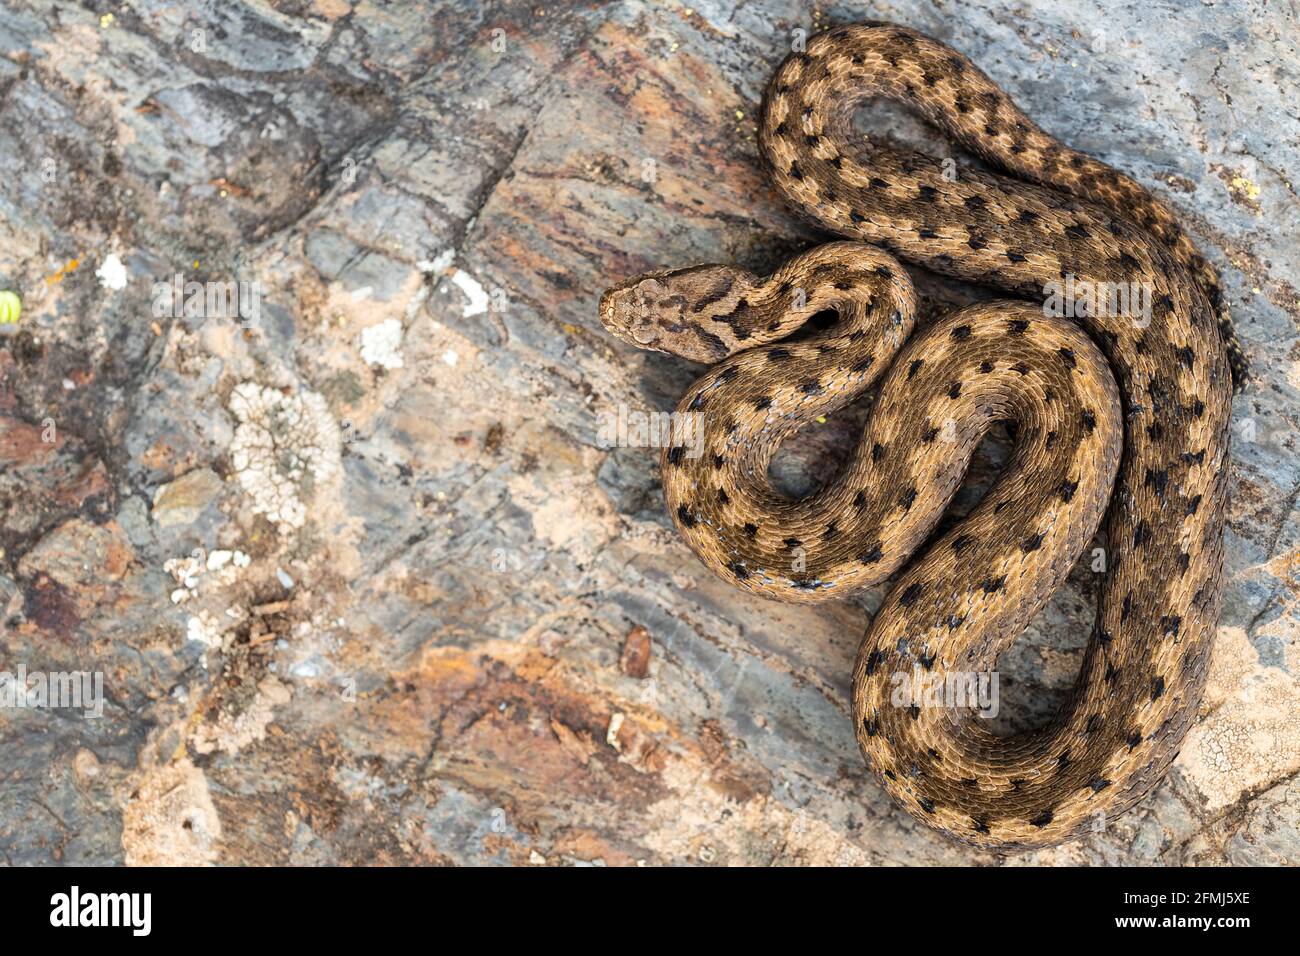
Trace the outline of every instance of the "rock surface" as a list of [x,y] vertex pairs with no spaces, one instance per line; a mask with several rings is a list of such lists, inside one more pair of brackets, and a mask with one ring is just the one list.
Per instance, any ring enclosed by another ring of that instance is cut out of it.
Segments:
[[[846,699],[853,652],[883,591],[817,610],[747,599],[702,571],[665,519],[654,450],[602,446],[600,418],[619,409],[669,411],[700,369],[611,340],[595,317],[600,290],[635,271],[717,260],[764,270],[819,238],[783,207],[765,181],[753,138],[759,94],[772,68],[802,34],[865,15],[860,4],[737,3],[372,3],[367,0],[59,4],[9,0],[0,8],[0,287],[22,294],[22,321],[0,329],[0,671],[101,673],[104,712],[0,708],[0,849],[6,862],[696,864],[1293,864],[1300,863],[1297,617],[1300,613],[1300,461],[1296,457],[1300,201],[1287,173],[1300,165],[1294,20],[1284,4],[1177,0],[1168,15],[1113,1],[873,5],[868,14],[921,28],[967,52],[1049,131],[1133,174],[1170,199],[1222,273],[1256,378],[1236,402],[1229,578],[1207,700],[1173,773],[1137,810],[1073,845],[1005,859],[949,844],[895,809],[863,767]],[[1042,721],[1073,678],[1090,623],[1095,578],[1088,559],[1002,663],[1005,730]],[[774,470],[792,493],[817,486],[852,443],[859,409],[789,442]],[[867,110],[862,122],[946,156],[944,143],[904,114]],[[930,314],[985,293],[917,275]],[[960,499],[968,506],[1005,455],[1006,441],[989,440]],[[187,281],[233,288],[222,302],[184,292]]]

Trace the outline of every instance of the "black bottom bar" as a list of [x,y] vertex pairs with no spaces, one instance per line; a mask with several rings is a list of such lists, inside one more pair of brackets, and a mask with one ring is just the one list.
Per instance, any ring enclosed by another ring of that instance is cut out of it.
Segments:
[[121,942],[256,939],[258,945],[375,943],[376,933],[409,932],[434,945],[443,937],[471,945],[480,931],[484,945],[499,945],[503,935],[518,934],[536,944],[557,935],[596,943],[644,938],[646,930],[685,932],[694,944],[711,938],[734,947],[748,938],[775,945],[774,929],[804,935],[869,933],[872,920],[919,939],[969,941],[994,930],[1003,941],[1116,939],[1179,940],[1192,933],[1230,945],[1243,932],[1266,927],[1278,933],[1294,890],[1294,874],[1284,869],[1037,869],[1008,867],[971,869],[841,870],[644,870],[633,873],[558,873],[546,870],[210,869],[205,870],[81,869],[0,870],[0,897],[7,942],[14,947],[28,934],[110,938]]

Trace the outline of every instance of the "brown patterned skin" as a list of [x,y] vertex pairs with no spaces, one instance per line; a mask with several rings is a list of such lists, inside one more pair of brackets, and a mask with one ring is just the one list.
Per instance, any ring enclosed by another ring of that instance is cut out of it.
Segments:
[[[895,26],[848,26],[819,35],[777,69],[765,98],[759,140],[779,191],[824,228],[879,246],[934,270],[1022,294],[1039,304],[994,302],[963,309],[912,338],[914,299],[909,277],[891,256],[858,241],[813,248],[765,279],[723,265],[632,278],[604,294],[599,311],[606,327],[635,344],[717,364],[692,387],[677,410],[703,416],[703,455],[669,448],[663,459],[663,486],[676,527],[707,567],[745,590],[787,602],[835,599],[902,571],[860,646],[852,684],[858,745],[893,797],[918,819],[954,838],[983,847],[1013,849],[1057,844],[1123,813],[1159,783],[1197,712],[1221,593],[1232,377],[1216,278],[1166,209],[1133,180],[1050,139],[962,55],[931,39]],[[1107,547],[1097,620],[1072,697],[1046,727],[1011,738],[994,737],[968,707],[904,705],[892,697],[897,674],[947,677],[987,671],[1049,598],[1095,533],[1104,513]],[[857,449],[837,479],[807,499],[792,502],[769,487],[766,466],[783,437],[858,397],[879,378],[881,392]],[[848,122],[855,102],[875,94],[902,99],[1013,179],[962,169],[952,182],[936,160],[912,152],[854,146]],[[1016,422],[1016,449],[997,483],[969,515],[907,565],[946,509],[982,436],[998,419]],[[1044,314],[1044,287],[1067,275],[1088,282],[1151,284],[1152,319],[1104,313],[1073,321]],[[780,343],[816,311],[836,309],[836,326],[813,336]]]

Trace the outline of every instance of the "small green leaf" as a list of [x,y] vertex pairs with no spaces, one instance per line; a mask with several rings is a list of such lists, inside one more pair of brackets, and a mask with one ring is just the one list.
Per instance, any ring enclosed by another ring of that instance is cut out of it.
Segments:
[[4,289],[0,294],[0,325],[18,323],[22,309],[21,299],[16,293]]

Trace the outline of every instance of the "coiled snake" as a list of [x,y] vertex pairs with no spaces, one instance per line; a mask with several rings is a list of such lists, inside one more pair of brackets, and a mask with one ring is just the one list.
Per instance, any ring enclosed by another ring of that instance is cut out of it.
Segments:
[[[778,67],[765,95],[758,139],[778,191],[816,224],[853,240],[815,247],[764,278],[723,265],[638,276],[605,292],[599,310],[606,328],[634,344],[713,364],[678,406],[704,420],[702,455],[678,446],[664,451],[665,498],[681,535],[709,569],[746,591],[779,600],[805,603],[836,599],[902,571],[862,641],[853,676],[852,705],[859,747],[892,796],[917,819],[971,845],[1008,849],[1058,844],[1129,809],[1160,781],[1198,712],[1221,591],[1232,375],[1242,364],[1215,275],[1167,209],[1137,182],[1046,135],[965,57],[933,39],[895,25],[853,25],[820,33]],[[1062,582],[1106,515],[1106,559],[1097,618],[1071,697],[1046,727],[1010,738],[994,736],[970,708],[896,699],[896,674],[942,677],[987,672]],[[802,426],[851,402],[880,379],[880,392],[860,442],[836,479],[803,501],[781,496],[768,483],[767,467],[780,441]],[[982,159],[1018,178],[963,169],[955,179],[932,157],[890,147],[864,146],[850,128],[854,106],[879,94],[907,103]],[[940,273],[995,286],[1038,302],[998,301],[963,309],[913,336],[915,299],[908,273],[883,249]],[[972,512],[910,562],[949,504],[984,433],[1004,419],[1015,423],[1016,448],[998,480]],[[1078,324],[1043,307],[1045,289],[1068,280],[1078,289],[1145,288],[1150,313],[1108,308],[1099,296]],[[808,317],[830,308],[839,314],[833,327],[783,343]]]

